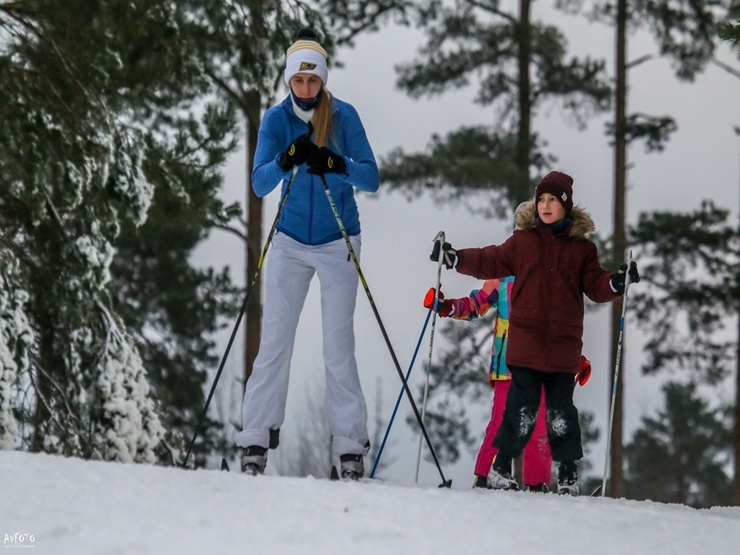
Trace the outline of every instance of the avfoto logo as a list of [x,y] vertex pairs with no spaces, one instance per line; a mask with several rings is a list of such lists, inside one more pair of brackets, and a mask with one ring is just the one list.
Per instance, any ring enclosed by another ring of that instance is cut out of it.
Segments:
[[4,540],[3,547],[7,549],[12,548],[34,548],[36,539],[34,534],[30,533],[19,533],[17,532],[12,534],[6,533],[4,535]]

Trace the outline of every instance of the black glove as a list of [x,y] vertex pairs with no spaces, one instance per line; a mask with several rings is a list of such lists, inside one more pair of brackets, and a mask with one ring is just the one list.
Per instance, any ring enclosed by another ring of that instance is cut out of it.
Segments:
[[302,164],[306,162],[313,152],[319,148],[310,140],[311,128],[308,133],[297,137],[293,140],[285,152],[282,153],[279,159],[279,166],[284,171],[290,170],[293,166]]
[[[620,295],[624,294],[625,288],[625,283],[627,268],[628,267],[626,263],[622,263],[617,272],[613,273],[610,282],[613,290]],[[630,283],[638,283],[640,279],[636,263],[635,261],[631,261],[629,267]]]
[[318,175],[323,175],[327,173],[346,173],[346,163],[343,156],[335,153],[330,149],[326,147],[320,147],[311,153],[307,161],[309,174]]
[[433,250],[430,256],[430,260],[437,262],[439,261],[440,250],[440,246],[443,252],[442,262],[447,269],[451,269],[455,266],[457,259],[457,251],[448,243],[441,244],[441,240],[435,240]]

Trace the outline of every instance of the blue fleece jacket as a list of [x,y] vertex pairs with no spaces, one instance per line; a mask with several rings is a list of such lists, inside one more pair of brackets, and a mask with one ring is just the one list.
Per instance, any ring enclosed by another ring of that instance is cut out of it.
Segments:
[[[359,116],[352,105],[332,97],[333,121],[333,133],[328,146],[335,152],[344,156],[347,174],[328,173],[325,177],[345,227],[349,235],[360,234],[359,214],[354,196],[354,188],[368,192],[376,192],[380,182],[378,168]],[[277,226],[279,231],[306,245],[319,245],[342,238],[341,232],[326,195],[320,176],[308,174],[304,163],[299,169]],[[289,95],[283,102],[271,108],[265,113],[259,132],[252,176],[253,189],[257,196],[262,197],[268,194],[282,181],[281,199],[285,193],[293,169],[285,172],[281,169],[278,162],[281,155],[295,138],[307,132],[308,125],[295,115]]]

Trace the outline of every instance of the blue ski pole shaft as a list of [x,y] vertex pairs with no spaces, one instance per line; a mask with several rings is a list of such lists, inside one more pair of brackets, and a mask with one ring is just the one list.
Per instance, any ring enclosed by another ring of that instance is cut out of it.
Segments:
[[[369,477],[373,479],[384,449],[388,436],[398,410],[404,391],[403,387],[401,387],[390,419],[385,432],[384,436],[377,454]],[[432,311],[429,309],[425,321],[414,352],[405,377],[407,383],[411,372],[422,341],[423,337],[431,315]]]

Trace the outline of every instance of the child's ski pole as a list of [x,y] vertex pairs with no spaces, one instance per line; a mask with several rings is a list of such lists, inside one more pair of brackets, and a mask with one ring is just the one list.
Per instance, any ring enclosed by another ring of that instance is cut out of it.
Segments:
[[632,252],[629,250],[625,280],[625,287],[622,299],[622,308],[620,322],[620,326],[613,379],[611,401],[607,438],[607,443],[604,468],[601,490],[601,496],[604,497],[606,492],[607,473],[609,469],[610,450],[615,407],[620,365],[625,315],[627,304],[627,294],[630,281],[630,271],[632,260]]
[[[435,290],[435,294],[432,319],[426,376],[422,405],[421,416],[421,424],[423,425],[425,416],[431,369],[433,346],[435,332],[435,328],[439,299],[439,294],[441,279],[441,271],[445,253],[443,248],[441,248],[445,241],[445,233],[441,231],[434,237],[433,243],[440,241],[440,245]],[[419,439],[417,457],[415,476],[415,483],[418,483],[422,443],[422,436],[420,435]]]
[[[403,395],[404,390],[402,386],[399,392],[393,411],[377,454],[370,474],[370,478],[374,478],[382,454],[392,425],[393,423]],[[432,312],[431,308],[427,313],[427,315],[408,368],[405,377],[407,383],[418,352],[419,348]]]

